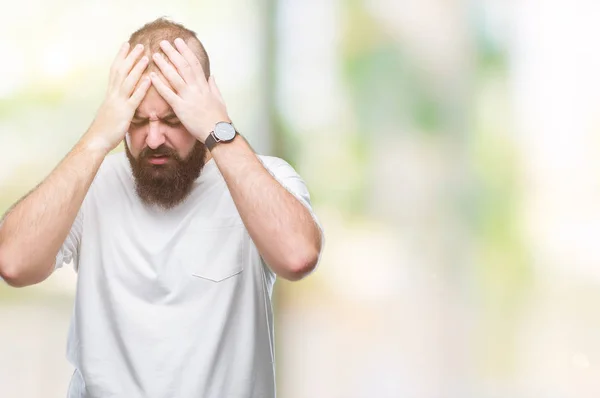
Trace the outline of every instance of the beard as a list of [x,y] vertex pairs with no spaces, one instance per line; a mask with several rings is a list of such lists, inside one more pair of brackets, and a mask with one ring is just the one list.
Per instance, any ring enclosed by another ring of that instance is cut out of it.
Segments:
[[[184,201],[191,191],[194,182],[199,176],[205,163],[207,148],[201,142],[197,141],[189,155],[182,159],[176,151],[163,145],[153,150],[147,147],[142,150],[137,158],[133,156],[125,141],[125,151],[130,163],[135,182],[136,191],[143,203],[150,205],[157,205],[167,210],[173,208]],[[162,164],[150,164],[150,159],[160,156],[166,158],[166,162]]]

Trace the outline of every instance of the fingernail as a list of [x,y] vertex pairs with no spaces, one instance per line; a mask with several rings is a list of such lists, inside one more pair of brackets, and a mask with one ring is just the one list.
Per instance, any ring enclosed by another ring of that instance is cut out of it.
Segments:
[[143,45],[141,44],[137,44],[135,48],[138,50],[143,49]]
[[156,76],[155,72],[151,72],[150,75],[151,78],[155,78]]
[[143,56],[141,60],[143,62],[147,62],[148,61],[148,57],[147,56]]
[[168,45],[170,43],[166,40],[162,40],[160,44],[164,46],[164,45]]
[[179,38],[176,38],[174,42],[179,44],[183,44],[184,43],[183,39]]
[[161,57],[159,53],[154,53],[153,56],[154,59],[159,59]]
[[129,42],[125,42],[124,44],[123,42],[122,49],[125,49],[129,47],[130,45],[130,43]]

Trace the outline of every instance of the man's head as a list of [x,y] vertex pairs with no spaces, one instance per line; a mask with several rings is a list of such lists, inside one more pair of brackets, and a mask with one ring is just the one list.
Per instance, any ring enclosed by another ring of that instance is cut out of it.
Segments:
[[[167,209],[174,207],[186,198],[191,190],[193,183],[199,175],[205,162],[207,153],[206,147],[192,136],[179,121],[170,106],[152,85],[135,113],[128,131],[128,139],[125,143],[125,149],[132,168],[138,194],[143,201],[149,204],[156,204]],[[129,40],[131,49],[137,44],[144,44],[144,51],[150,62],[144,74],[148,74],[153,71],[168,85],[168,81],[162,75],[159,68],[152,60],[152,54],[160,52],[168,62],[168,59],[160,47],[160,41],[166,40],[172,43],[178,37],[183,39],[194,52],[202,64],[207,78],[211,75],[208,55],[194,32],[177,23],[161,18],[147,24],[132,34]]]

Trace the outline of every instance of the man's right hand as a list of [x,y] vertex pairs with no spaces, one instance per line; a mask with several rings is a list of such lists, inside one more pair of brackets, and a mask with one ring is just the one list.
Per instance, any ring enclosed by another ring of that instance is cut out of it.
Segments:
[[[146,57],[139,59],[143,51],[142,45],[129,52],[129,44],[124,44],[116,58],[111,69],[108,91],[105,99],[88,131],[78,143],[41,184],[24,197],[9,210],[0,227],[0,277],[13,286],[25,286],[37,283],[48,277],[54,269],[57,254],[68,237],[84,199],[99,168],[108,152],[118,145],[124,137],[135,111],[144,97],[151,83],[150,78],[140,79],[148,64]],[[73,241],[77,241],[81,237],[74,232]]]
[[143,45],[138,44],[129,53],[129,43],[124,43],[113,63],[110,71],[108,88],[105,100],[99,109],[93,122],[86,136],[87,141],[96,147],[100,147],[108,152],[113,149],[123,140],[136,109],[140,104],[152,82],[148,76],[140,79],[148,64],[148,58],[145,56],[139,59],[143,51]]

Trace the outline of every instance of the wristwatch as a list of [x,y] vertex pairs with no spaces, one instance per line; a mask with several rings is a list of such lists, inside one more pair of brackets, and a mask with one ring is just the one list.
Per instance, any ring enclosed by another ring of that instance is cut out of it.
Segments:
[[210,133],[205,142],[206,147],[210,150],[214,148],[217,143],[222,142],[231,142],[236,136],[237,132],[232,124],[227,122],[218,122],[215,126],[214,130]]

